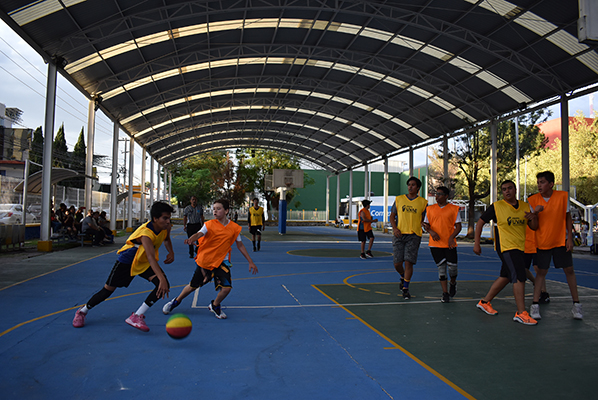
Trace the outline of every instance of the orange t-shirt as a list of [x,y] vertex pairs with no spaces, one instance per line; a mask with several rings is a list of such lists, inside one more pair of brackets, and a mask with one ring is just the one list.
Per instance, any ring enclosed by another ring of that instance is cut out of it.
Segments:
[[528,202],[534,210],[537,205],[542,205],[545,209],[538,214],[538,228],[535,232],[536,245],[538,249],[546,250],[558,247],[562,247],[566,245],[566,218],[568,203],[568,193],[563,191],[553,191],[553,192],[548,202],[538,193],[529,197]]
[[364,232],[368,232],[372,230],[371,226],[371,222],[366,222],[362,221],[362,218],[365,219],[371,220],[371,214],[369,210],[365,208],[364,208],[359,211],[359,221],[358,228],[359,230],[363,230]]
[[439,241],[434,240],[430,235],[429,242],[429,247],[449,248],[448,240],[454,231],[458,212],[459,214],[459,206],[448,203],[442,208],[437,204],[427,207],[426,213],[431,229],[439,235],[440,239]]
[[206,235],[200,238],[197,257],[195,259],[198,266],[208,270],[212,270],[219,267],[230,250],[232,245],[236,240],[242,229],[239,225],[231,221],[225,226],[217,220],[209,220],[204,223],[208,231]]

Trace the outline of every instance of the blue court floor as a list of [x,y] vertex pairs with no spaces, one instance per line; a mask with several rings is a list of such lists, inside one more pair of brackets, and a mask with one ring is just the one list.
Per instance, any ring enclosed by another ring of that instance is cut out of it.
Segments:
[[[185,313],[193,322],[192,334],[182,340],[172,340],[166,333],[162,299],[145,314],[150,331],[145,333],[130,327],[123,321],[138,308],[154,286],[139,277],[89,312],[85,327],[76,330],[71,324],[75,310],[102,287],[114,262],[117,247],[67,249],[57,265],[55,253],[34,258],[36,263],[52,265],[51,271],[0,289],[3,316],[0,322],[0,391],[2,399],[101,399],[208,398],[227,399],[501,399],[518,398],[518,387],[533,384],[540,399],[562,398],[556,383],[569,394],[568,398],[592,398],[595,360],[598,355],[598,257],[575,255],[574,262],[585,315],[583,322],[571,319],[571,303],[563,272],[552,269],[548,276],[552,303],[542,307],[543,319],[537,326],[527,327],[511,321],[515,310],[510,286],[492,303],[499,313],[495,318],[482,313],[474,306],[498,274],[500,262],[491,246],[484,246],[482,256],[473,255],[471,244],[459,244],[459,281],[457,297],[450,304],[441,304],[437,272],[425,239],[422,243],[412,285],[413,298],[407,302],[398,295],[398,278],[389,255],[363,261],[356,257],[313,257],[288,254],[294,250],[358,250],[357,233],[328,227],[288,227],[287,237],[264,241],[260,252],[252,252],[250,239],[242,239],[259,269],[258,275],[250,275],[246,261],[233,245],[233,290],[223,304],[228,319],[218,321],[206,307],[215,294],[211,283],[186,299],[175,311]],[[171,299],[189,281],[195,267],[183,242],[187,235],[176,225],[172,234],[176,262],[162,266],[171,284]],[[373,251],[392,253],[391,235],[377,234]],[[553,370],[527,381],[534,370]],[[561,360],[561,355],[574,357],[574,361]]]

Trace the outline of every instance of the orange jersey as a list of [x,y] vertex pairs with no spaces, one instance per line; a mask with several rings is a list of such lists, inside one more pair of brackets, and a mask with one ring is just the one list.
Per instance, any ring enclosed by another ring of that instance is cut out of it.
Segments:
[[371,222],[364,222],[362,219],[372,220],[370,211],[368,209],[364,208],[360,210],[358,214],[359,218],[358,227],[359,230],[363,230],[364,232],[368,232],[372,230],[371,226]]
[[538,249],[546,250],[558,247],[562,247],[566,245],[566,217],[568,205],[568,193],[563,191],[553,191],[548,203],[539,193],[529,197],[528,201],[534,210],[537,205],[543,205],[544,210],[538,213],[538,228],[535,232],[535,236],[536,244]]
[[221,224],[218,220],[210,220],[205,222],[208,233],[199,240],[198,253],[196,259],[197,265],[205,269],[212,270],[219,267],[239,235],[242,229],[239,225],[230,220],[226,226]]
[[534,254],[532,253],[537,253],[536,241],[535,237],[535,233],[528,225],[526,228],[525,253]]
[[449,248],[448,238],[453,234],[455,225],[459,211],[459,206],[450,203],[441,208],[438,204],[435,204],[427,207],[426,212],[427,218],[431,229],[439,235],[440,239],[439,241],[434,240],[430,235],[429,242],[429,247]]

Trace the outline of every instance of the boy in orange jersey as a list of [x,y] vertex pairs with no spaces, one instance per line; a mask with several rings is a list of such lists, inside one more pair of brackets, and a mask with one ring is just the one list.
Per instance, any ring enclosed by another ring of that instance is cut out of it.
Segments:
[[174,253],[170,237],[172,208],[169,204],[162,202],[155,202],[152,206],[150,211],[151,221],[142,225],[130,235],[126,243],[118,252],[118,258],[105,284],[100,291],[93,295],[84,306],[77,310],[72,323],[74,327],[79,328],[84,326],[88,311],[105,300],[119,287],[128,287],[136,275],[140,276],[155,285],[154,289],[147,297],[138,310],[125,320],[127,324],[145,332],[150,331],[145,322],[145,313],[157,300],[168,296],[170,286],[165,274],[158,263],[158,249],[164,244],[168,252],[164,264],[171,264],[174,260]]
[[413,273],[413,268],[417,261],[422,233],[423,215],[427,206],[427,201],[418,195],[422,184],[420,180],[415,177],[411,177],[407,180],[408,194],[396,197],[391,209],[390,220],[393,231],[393,260],[395,269],[400,274],[401,287],[403,294],[403,298],[407,300],[411,298],[409,290],[409,286]]
[[224,258],[231,250],[232,244],[236,243],[237,247],[249,263],[249,271],[255,274],[259,271],[248,253],[242,241],[240,234],[242,228],[237,224],[231,221],[227,217],[229,210],[229,204],[227,200],[222,199],[214,202],[213,207],[213,214],[215,219],[207,221],[199,231],[185,240],[185,244],[191,244],[200,239],[196,261],[197,267],[191,281],[176,298],[167,303],[163,308],[163,313],[168,314],[181,303],[184,298],[213,279],[215,287],[219,292],[215,299],[208,305],[208,309],[213,312],[218,319],[226,319],[226,315],[221,309],[221,303],[228,295],[232,288],[232,282],[230,270],[232,264]]
[[[373,245],[374,239],[374,235],[371,226],[371,222],[377,222],[377,219],[372,219],[369,209],[370,207],[371,201],[366,199],[362,201],[363,208],[359,211],[358,216],[358,239],[361,243],[361,253],[360,258],[363,259],[369,258],[373,258],[371,251]],[[368,249],[366,253],[365,249],[365,243],[368,238],[369,240]]]
[[515,184],[508,179],[501,184],[501,191],[503,195],[503,199],[492,204],[482,215],[476,225],[474,251],[476,255],[481,255],[480,241],[484,224],[492,220],[496,221],[495,232],[495,249],[502,262],[500,275],[492,285],[485,297],[478,302],[475,306],[489,315],[494,315],[498,313],[490,303],[498,293],[504,289],[508,283],[512,283],[517,310],[513,320],[526,325],[536,325],[537,321],[531,317],[525,309],[525,287],[526,275],[524,261],[526,226],[528,226],[533,230],[537,229],[538,221],[537,214],[533,212],[528,203],[517,200]]
[[569,202],[569,196],[567,192],[553,190],[555,178],[551,171],[546,171],[537,174],[538,193],[529,197],[528,201],[534,209],[539,206],[544,207],[538,218],[539,226],[535,233],[537,252],[536,257],[538,266],[534,291],[533,303],[530,308],[530,315],[536,319],[540,319],[539,305],[542,287],[552,258],[555,268],[563,268],[573,301],[572,312],[574,319],[582,320],[583,316],[581,304],[579,300],[575,273],[573,267],[572,252],[573,246],[572,221]]
[[[437,203],[427,207],[424,222],[424,228],[430,234],[429,243],[430,250],[438,269],[439,278],[443,292],[441,302],[446,303],[450,302],[450,297],[454,297],[456,293],[456,280],[458,273],[457,261],[458,263],[456,238],[462,228],[461,219],[458,206],[448,203],[448,199],[450,191],[447,187],[442,186],[437,188],[435,196]],[[447,279],[447,266],[450,279],[450,291],[448,290]]]

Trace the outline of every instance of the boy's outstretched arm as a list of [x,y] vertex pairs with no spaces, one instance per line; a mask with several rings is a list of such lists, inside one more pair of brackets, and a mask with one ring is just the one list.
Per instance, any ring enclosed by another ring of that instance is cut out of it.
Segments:
[[244,245],[242,241],[236,241],[237,246],[239,250],[247,260],[249,263],[249,271],[253,273],[251,274],[256,274],[258,273],[258,269],[257,267],[252,260]]

